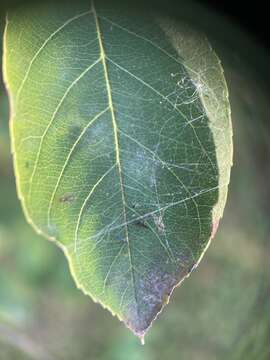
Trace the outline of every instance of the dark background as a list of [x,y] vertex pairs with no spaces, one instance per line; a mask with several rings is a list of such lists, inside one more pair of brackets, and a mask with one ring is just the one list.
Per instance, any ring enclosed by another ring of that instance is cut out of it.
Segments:
[[[245,5],[240,9],[231,1],[224,2],[200,0],[193,2],[189,0],[148,1],[149,11],[158,10],[177,19],[186,21],[206,32],[223,65],[230,95],[234,135],[234,160],[227,206],[218,232],[197,271],[174,292],[170,302],[146,337],[146,344],[143,348],[137,339],[115,318],[76,289],[63,254],[54,245],[36,234],[26,222],[16,195],[8,131],[8,102],[2,83],[0,90],[0,360],[127,360],[180,360],[270,360],[270,244],[269,240],[270,224],[270,117],[269,99],[270,95],[269,36],[266,30],[269,22],[266,18],[268,11],[262,1]],[[0,3],[2,23],[7,4]],[[8,6],[14,6],[15,2],[10,0]]]

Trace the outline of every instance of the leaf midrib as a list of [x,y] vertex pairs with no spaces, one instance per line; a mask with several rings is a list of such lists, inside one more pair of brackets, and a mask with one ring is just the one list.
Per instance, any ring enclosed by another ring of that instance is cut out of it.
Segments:
[[136,310],[138,314],[138,305],[137,296],[135,288],[135,280],[134,269],[131,251],[129,235],[127,222],[126,207],[122,170],[120,159],[120,151],[118,133],[118,128],[113,104],[112,93],[106,60],[106,55],[102,39],[102,34],[100,26],[97,12],[95,8],[94,1],[92,0],[91,5],[92,10],[95,21],[96,28],[100,50],[101,61],[103,66],[109,107],[111,113],[112,121],[114,136],[115,147],[116,157],[116,161],[118,169],[123,209],[124,224],[125,230],[126,239],[128,250],[128,254],[130,265],[131,276],[133,293],[136,304]]

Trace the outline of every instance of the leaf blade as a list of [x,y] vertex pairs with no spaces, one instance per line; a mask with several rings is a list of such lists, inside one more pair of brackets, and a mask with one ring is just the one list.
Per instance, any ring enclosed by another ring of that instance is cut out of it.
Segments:
[[[110,9],[85,9],[80,7],[68,17],[54,20],[47,35],[49,13],[41,17],[43,41],[36,45],[29,60],[16,65],[15,58],[9,48],[15,48],[16,57],[24,52],[14,39],[26,23],[32,21],[32,29],[40,29],[31,15],[25,14],[13,18],[13,29],[6,29],[5,50],[5,77],[15,108],[11,121],[14,158],[18,190],[26,215],[33,226],[59,244],[68,258],[73,276],[78,286],[117,315],[141,338],[169,297],[175,286],[184,279],[199,262],[209,243],[213,227],[221,217],[225,204],[232,156],[230,115],[225,82],[219,62],[206,40],[187,28],[178,29],[167,22],[139,20],[123,11],[121,15]],[[191,54],[197,44],[203,44],[204,54],[194,59],[208,59],[215,71],[207,68],[192,58]],[[16,66],[25,69],[20,81],[14,74]],[[27,30],[24,34],[24,43],[29,43],[34,34]],[[221,106],[222,116],[213,113],[213,104]],[[48,93],[49,105],[45,107],[44,96]],[[205,94],[201,90],[199,81],[203,82]],[[34,126],[35,134],[27,134]],[[43,72],[50,69],[53,76]],[[31,118],[25,121],[25,114]]]

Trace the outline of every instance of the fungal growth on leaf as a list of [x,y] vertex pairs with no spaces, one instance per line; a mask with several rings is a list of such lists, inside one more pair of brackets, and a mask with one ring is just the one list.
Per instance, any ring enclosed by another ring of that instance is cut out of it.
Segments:
[[173,290],[197,266],[207,247],[222,215],[225,204],[232,160],[232,138],[230,112],[227,90],[220,62],[204,36],[185,25],[156,14],[134,11],[124,5],[110,6],[110,4],[77,2],[66,6],[62,4],[15,10],[8,14],[5,32],[4,57],[4,74],[11,105],[11,135],[18,194],[28,221],[40,233],[57,243],[64,251],[76,284],[86,294],[116,315],[141,339],[169,299]]

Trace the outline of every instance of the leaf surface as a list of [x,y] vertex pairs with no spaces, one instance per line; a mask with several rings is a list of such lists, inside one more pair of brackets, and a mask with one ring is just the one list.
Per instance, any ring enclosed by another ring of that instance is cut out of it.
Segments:
[[132,12],[124,7],[114,8],[102,5],[78,3],[64,8],[59,6],[20,10],[9,14],[6,25],[4,51],[4,73],[11,104],[11,134],[18,193],[28,220],[38,232],[55,241],[64,251],[68,259],[71,271],[78,287],[119,317],[141,339],[168,299],[172,291],[197,265],[206,249],[222,215],[225,204],[232,160],[231,123],[227,89],[220,63],[205,37],[186,26],[161,17]]

